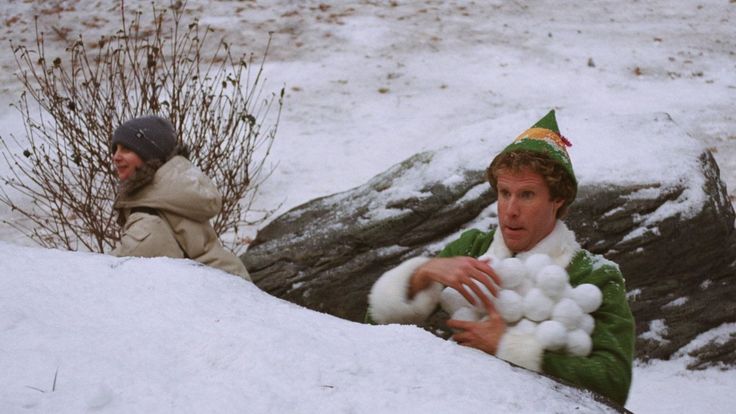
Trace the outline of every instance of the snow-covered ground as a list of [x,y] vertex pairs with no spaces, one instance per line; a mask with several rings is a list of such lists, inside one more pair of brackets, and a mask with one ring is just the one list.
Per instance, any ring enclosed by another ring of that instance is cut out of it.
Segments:
[[[475,350],[444,341],[414,326],[366,326],[321,314],[269,296],[242,279],[189,261],[160,258],[156,259],[114,258],[110,256],[24,247],[0,241],[0,412],[8,414],[30,412],[63,414],[85,412],[130,413],[208,412],[299,413],[399,413],[450,412],[462,407],[463,412],[503,412],[526,413],[610,412],[583,392],[564,387]],[[638,413],[702,412],[723,413],[732,411],[736,378],[732,370],[685,371],[687,356],[673,360],[637,364],[627,408]],[[699,342],[719,335],[727,337],[733,326],[695,340]]]
[[114,413],[245,413],[406,413],[451,412],[460,407],[466,412],[484,412],[490,406],[502,412],[616,412],[592,400],[588,392],[556,386],[554,382],[476,351],[440,339],[414,326],[372,326],[354,323],[306,309],[272,297],[239,278],[189,262],[166,259],[121,259],[95,254],[63,252],[15,246],[0,242],[0,260],[6,264],[0,280],[0,413],[40,412],[49,413],[109,412]]
[[[270,30],[274,35],[266,75],[273,90],[287,86],[286,104],[271,159],[276,169],[263,187],[256,207],[283,211],[311,199],[351,188],[418,151],[485,138],[493,149],[513,136],[485,136],[484,128],[519,132],[551,108],[557,108],[561,130],[574,144],[570,151],[577,167],[586,170],[581,154],[595,147],[595,133],[587,133],[581,120],[666,112],[685,131],[713,151],[734,202],[736,183],[736,3],[730,0],[676,1],[450,1],[432,0],[408,2],[344,1],[338,2],[281,0],[258,2],[189,0],[190,12],[246,51],[261,52]],[[233,361],[242,369],[248,366],[237,353],[237,341],[248,335],[220,330],[225,339],[213,345],[227,348],[208,371],[167,358],[167,344],[138,343],[170,369],[154,369],[135,358],[127,369],[90,352],[88,369],[111,368],[125,370],[111,376],[121,382],[129,375],[145,375],[144,383],[123,386],[88,372],[89,383],[75,382],[76,395],[44,393],[30,388],[8,395],[8,366],[24,353],[4,353],[13,342],[7,326],[25,326],[16,317],[23,302],[3,296],[0,357],[1,404],[20,402],[44,411],[64,406],[75,412],[98,407],[115,408],[121,394],[136,399],[144,386],[168,395],[173,406],[151,399],[151,407],[164,412],[199,400],[192,386],[198,382],[181,379],[202,374],[211,382],[227,387],[217,375]],[[712,369],[697,372],[685,371],[686,356],[636,367],[628,408],[636,412],[729,412],[735,404],[736,371]],[[34,13],[61,55],[64,37],[83,32],[88,39],[116,24],[118,1],[57,0],[53,1],[10,1],[3,4],[0,41],[31,42]],[[5,104],[16,100],[20,85],[13,79],[14,63],[9,47],[0,57],[0,91],[2,135],[23,131],[18,114]],[[39,316],[29,328],[53,341],[73,342],[73,333],[62,331],[86,322],[62,316],[80,314],[71,302],[58,301],[59,308],[41,308],[71,325],[47,326]],[[108,268],[116,261],[95,256],[49,256],[39,250],[17,250],[25,261],[41,261],[53,269],[67,261],[81,271]],[[24,368],[22,385],[47,390],[54,372],[59,368],[59,391],[66,375],[55,356],[39,357]],[[496,364],[424,338],[416,340],[424,347],[469,365]],[[189,273],[177,264],[162,261],[148,267],[125,261],[137,281],[150,271]],[[293,312],[311,325],[324,324],[344,333],[365,329],[306,312]],[[623,177],[642,169],[653,154],[624,159],[615,146],[600,150],[633,165],[615,172]],[[369,398],[356,383],[325,411],[347,411],[349,400]],[[295,401],[286,387],[283,400],[261,398],[261,411],[276,410]],[[67,355],[82,361],[85,348],[97,344],[103,352],[109,344],[90,337],[76,343],[81,355]],[[0,239],[18,244],[29,243],[6,225],[0,225]],[[125,287],[120,294],[96,299],[123,305],[134,285],[109,285]],[[244,288],[246,298],[274,307],[288,306]],[[407,351],[385,335],[386,341],[372,343],[386,353]],[[320,391],[340,392],[329,387],[307,393],[311,407],[328,400]],[[153,325],[169,323],[170,317],[151,307],[147,317]],[[331,348],[348,367],[351,344]],[[407,388],[401,388],[396,407],[414,400]],[[3,255],[0,272],[5,275],[16,257]],[[382,369],[363,358],[354,371]],[[149,7],[149,0],[125,1],[127,8]],[[163,301],[182,301],[176,293],[159,293]],[[66,294],[102,294],[102,290],[78,289]],[[328,346],[324,339],[306,336],[314,346]],[[0,205],[0,219],[14,219],[8,209]],[[276,337],[264,339],[264,344],[285,339],[286,329]],[[243,326],[232,310],[229,327]],[[420,377],[413,374],[410,381],[395,377],[398,388]],[[265,380],[253,392],[275,385]],[[203,285],[204,273],[190,276]],[[208,395],[214,405],[223,394]],[[104,270],[113,280],[123,274]],[[198,355],[208,354],[204,341]],[[233,310],[245,305],[232,303]]]

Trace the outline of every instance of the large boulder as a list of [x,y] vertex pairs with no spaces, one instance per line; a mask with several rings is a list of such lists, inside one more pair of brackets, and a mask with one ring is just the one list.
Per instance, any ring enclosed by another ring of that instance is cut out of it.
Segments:
[[[631,306],[637,321],[637,355],[641,358],[669,358],[695,337],[736,319],[736,236],[733,211],[712,155],[684,132],[664,113],[650,116],[565,120],[575,146],[570,151],[581,188],[566,220],[585,248],[617,262],[626,276]],[[467,227],[492,228],[496,226],[495,195],[484,179],[489,157],[509,141],[509,130],[488,135],[505,137],[490,143],[478,138],[450,148],[417,154],[353,190],[314,200],[292,209],[263,228],[243,258],[256,284],[270,293],[302,305],[351,320],[362,321],[367,306],[366,297],[371,286],[381,274],[409,257],[434,254]],[[734,340],[717,339],[690,350],[695,368],[718,362],[734,363]],[[441,327],[442,314],[432,322],[432,327]]]
[[314,200],[295,208],[276,219],[260,231],[257,238],[243,258],[255,283],[270,293],[311,308],[356,321],[362,320],[367,306],[367,293],[378,276],[403,260],[421,253],[432,254],[438,249],[429,245],[456,230],[479,215],[495,199],[481,171],[467,171],[451,183],[434,183],[426,187],[412,188],[412,180],[433,166],[437,153],[422,153],[414,156],[357,188],[340,194]]
[[[651,358],[667,359],[697,336],[726,323],[736,321],[736,232],[734,228],[734,210],[728,199],[715,161],[709,152],[705,151],[698,155],[699,172],[704,180],[696,196],[693,189],[682,185],[666,186],[656,183],[643,183],[639,185],[584,185],[575,206],[566,219],[585,248],[617,262],[626,277],[629,301],[637,323],[637,356],[644,359]],[[690,366],[704,366],[714,362],[736,362],[733,343],[718,348],[729,351],[718,356],[705,349],[692,351],[696,359]],[[680,203],[690,203],[689,197],[700,197],[707,194],[697,212],[686,208],[677,212]]]

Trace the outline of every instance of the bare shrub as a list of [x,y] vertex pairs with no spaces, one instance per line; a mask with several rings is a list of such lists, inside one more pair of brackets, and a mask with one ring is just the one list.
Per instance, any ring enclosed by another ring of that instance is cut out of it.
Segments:
[[[276,134],[284,92],[263,94],[263,59],[254,64],[254,55],[234,55],[224,38],[216,42],[207,38],[213,29],[202,28],[196,19],[186,24],[183,18],[184,5],[178,2],[167,9],[153,8],[151,25],[145,26],[141,23],[142,12],[136,12],[130,21],[126,21],[126,12],[121,10],[120,31],[89,44],[81,37],[67,48],[64,57],[49,57],[36,21],[36,45],[12,45],[24,91],[15,106],[22,116],[26,137],[0,137],[2,153],[11,173],[3,179],[0,201],[24,216],[27,224],[9,223],[42,246],[103,252],[111,247],[120,235],[112,207],[117,183],[108,142],[114,129],[123,122],[136,116],[158,114],[169,118],[179,133],[179,139],[189,147],[191,161],[213,180],[223,194],[223,208],[212,224],[219,236],[227,232],[236,241],[244,224],[252,224],[247,216],[258,186],[267,175],[264,164]],[[230,244],[236,250],[242,246]]]

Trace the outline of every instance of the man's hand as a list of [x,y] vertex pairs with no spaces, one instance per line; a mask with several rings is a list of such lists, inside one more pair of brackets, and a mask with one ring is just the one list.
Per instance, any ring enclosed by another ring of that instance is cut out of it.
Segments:
[[478,349],[492,355],[496,354],[500,340],[506,330],[506,324],[492,305],[490,307],[486,306],[488,313],[488,318],[478,322],[474,322],[457,320],[447,320],[448,327],[460,331],[451,336],[458,344]]
[[494,307],[490,300],[475,281],[486,287],[491,294],[495,296],[501,283],[500,279],[488,263],[469,257],[453,257],[451,258],[436,258],[430,260],[415,271],[410,281],[409,298],[413,297],[420,291],[428,287],[433,281],[438,282],[445,286],[453,288],[463,295],[470,303],[476,305],[476,299],[469,291],[473,291],[480,300],[485,308]]

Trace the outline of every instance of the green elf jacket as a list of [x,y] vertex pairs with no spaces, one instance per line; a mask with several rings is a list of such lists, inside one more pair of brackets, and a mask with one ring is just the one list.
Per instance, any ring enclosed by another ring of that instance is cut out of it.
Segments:
[[[555,264],[566,267],[572,287],[585,283],[595,284],[604,295],[602,305],[593,313],[595,328],[591,335],[592,351],[587,357],[571,356],[564,353],[544,350],[532,334],[509,331],[500,339],[496,356],[531,370],[542,372],[603,395],[624,406],[628,395],[631,380],[635,333],[634,320],[626,299],[623,275],[616,264],[581,248],[575,239],[574,233],[568,229],[563,222],[558,221],[553,232],[530,250],[515,255],[522,260],[531,255],[539,253],[549,255]],[[430,259],[420,257],[410,259],[381,276],[370,291],[368,317],[376,323],[420,323],[436,310],[443,287],[437,282],[408,300],[408,282],[414,271]],[[447,245],[440,253],[439,257],[467,256],[478,257],[487,252],[500,259],[514,256],[506,246],[500,232],[483,232],[475,229],[464,232],[459,239]]]

